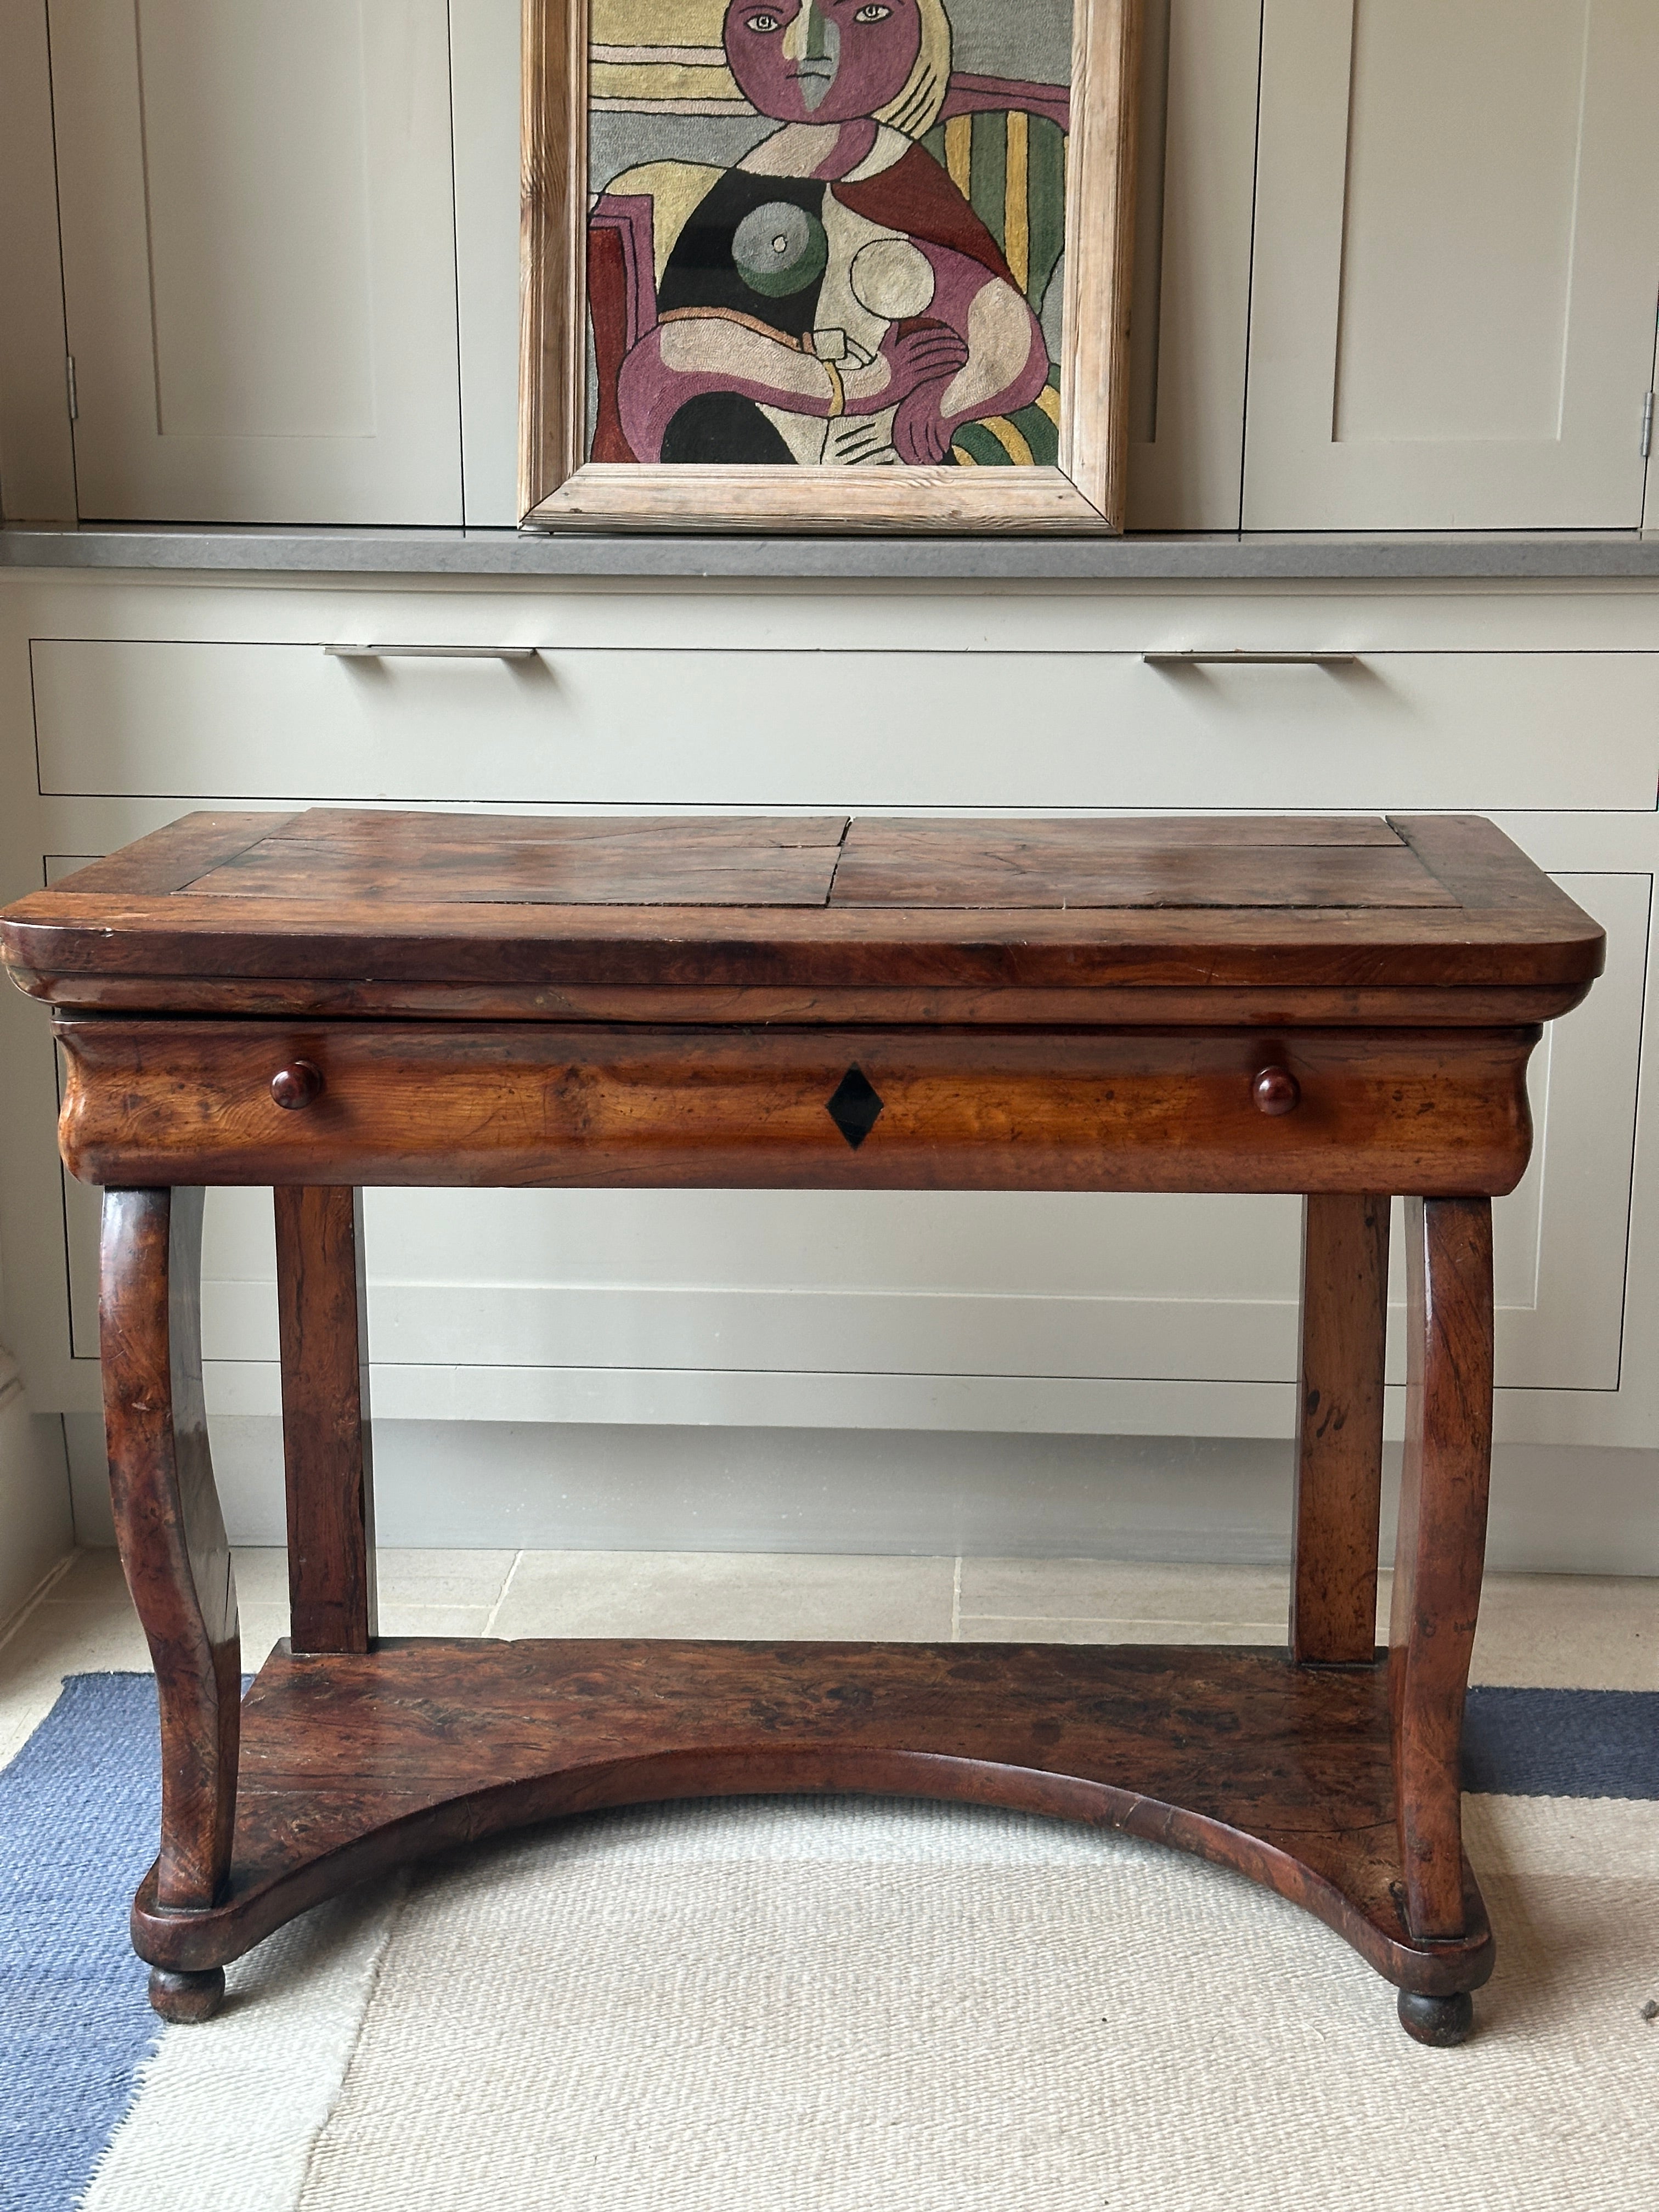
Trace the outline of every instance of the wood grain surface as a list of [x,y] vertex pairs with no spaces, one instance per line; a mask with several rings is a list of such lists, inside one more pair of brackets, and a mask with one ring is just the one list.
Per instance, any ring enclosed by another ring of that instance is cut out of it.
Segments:
[[637,1025],[1018,1028],[1054,1030],[1150,1026],[1282,1030],[1291,1026],[1474,1029],[1535,1025],[1568,1012],[1585,996],[1583,982],[1538,987],[1445,988],[733,988],[690,980],[680,986],[550,985],[508,980],[457,983],[293,976],[220,977],[92,975],[55,979],[12,972],[20,988],[70,1018],[85,1013],[279,1018],[286,1021],[414,1019],[427,1022],[574,1022]]
[[523,517],[579,465],[584,438],[585,258],[572,252],[585,223],[588,198],[586,88],[588,10],[586,0],[523,0],[520,21],[520,183],[518,505]]
[[1123,529],[1127,495],[1130,319],[1133,297],[1140,76],[1144,26],[1144,0],[1075,0],[1068,145],[1060,467],[1114,530]]
[[1303,1663],[1370,1664],[1375,1650],[1382,1472],[1390,1200],[1385,1195],[1318,1194],[1304,1198],[1297,1438],[1294,1501],[1291,1643],[1293,1656]]
[[670,531],[821,531],[849,534],[927,531],[981,534],[1091,532],[1111,526],[1085,495],[1059,468],[1030,465],[985,468],[960,465],[805,468],[677,465],[660,467],[585,461],[524,520],[533,527]]
[[198,1188],[108,1191],[103,1200],[100,1336],[112,1512],[120,1557],[156,1672],[163,1752],[161,1853],[153,1878],[160,1909],[206,1908],[216,1902],[228,1875],[235,1799],[240,1686],[237,1604],[230,1556],[212,1471],[201,1381],[199,1298],[203,1192]]
[[1214,1648],[543,1641],[491,1644],[388,1639],[367,1656],[271,1655],[247,1699],[234,1870],[222,1907],[185,1921],[156,1913],[148,1881],[134,1907],[140,1954],[168,1966],[200,1969],[234,1957],[299,1910],[409,1857],[536,1820],[623,1803],[781,1791],[891,1794],[1002,1805],[1117,1828],[1232,1866],[1319,1914],[1391,1981],[1432,1995],[1478,1986],[1492,1970],[1492,1940],[1470,1876],[1462,1930],[1447,1942],[1414,1941],[1399,1914],[1386,1669],[1323,1674],[1291,1666],[1282,1652]]
[[164,895],[181,890],[242,851],[264,844],[280,833],[286,822],[304,818],[266,813],[196,811],[185,816],[60,878],[60,884],[72,885],[77,898],[103,893],[126,895]]
[[292,1644],[299,1651],[367,1651],[377,1631],[368,1358],[361,1193],[351,1187],[278,1185],[274,1191],[280,1358]]
[[1390,1619],[1390,1677],[1400,1842],[1409,1928],[1421,1940],[1449,1936],[1462,1927],[1460,1748],[1467,1684],[1477,1619],[1485,1550],[1492,1419],[1493,1323],[1491,1206],[1486,1198],[1407,1199],[1405,1208],[1408,1334],[1406,1437]]
[[1033,823],[859,820],[848,830],[830,902],[836,907],[884,906],[1001,909],[1100,908],[1240,908],[1455,907],[1461,904],[1385,823],[1362,817],[1351,826],[1326,819],[1302,823],[1272,817],[1216,823],[1176,818],[1103,824],[1083,819]]
[[1023,908],[1286,909],[1457,908],[1459,903],[1407,850],[1376,848],[1329,850],[1294,848],[1281,850],[1104,853],[1065,866],[1025,864],[1016,878],[1001,854],[939,865],[895,854],[880,862],[850,849],[837,876],[833,903],[838,908],[889,906],[1007,910]]
[[1126,1018],[1120,997],[1109,1017],[1090,993],[1154,992],[1162,1019],[1182,994],[1270,993],[1297,1019],[1299,993],[1364,1002],[1368,1018],[1421,1024],[1448,990],[1528,993],[1528,1018],[1574,1004],[1601,968],[1604,933],[1489,823],[1476,817],[1366,818],[1334,836],[1329,823],[1230,823],[1225,840],[1205,823],[851,822],[837,866],[828,845],[840,817],[666,822],[471,817],[319,811],[297,818],[191,817],[126,854],[18,902],[0,916],[0,951],[23,987],[64,1006],[139,1002],[151,1011],[194,1008],[216,983],[279,995],[292,1012],[323,1012],[348,992],[362,1012],[386,1012],[398,992],[477,993],[525,1017],[649,993],[695,992],[718,1019],[775,1018],[777,998],[948,996],[957,1018],[1000,1023],[1018,994],[1059,994],[1078,1019]]
[[829,899],[847,818],[524,817],[504,825],[500,817],[335,812],[317,808],[194,878],[191,893],[252,900],[329,899],[349,904],[422,898],[434,904],[513,905],[525,903],[823,907]]
[[[1537,1031],[1087,1032],[686,1029],[385,1024],[346,1027],[77,1018],[59,1024],[69,1072],[59,1138],[70,1170],[89,1182],[210,1182],[1244,1191],[1509,1191],[1524,1171],[1531,1139],[1524,1071]],[[838,1084],[855,1066],[881,1097],[880,1118],[854,1150],[828,1110]],[[296,1112],[272,1102],[272,1075],[297,1059],[321,1071],[321,1095]],[[1301,1094],[1294,1111],[1270,1116],[1257,1105],[1256,1079],[1270,1066],[1286,1068]]]

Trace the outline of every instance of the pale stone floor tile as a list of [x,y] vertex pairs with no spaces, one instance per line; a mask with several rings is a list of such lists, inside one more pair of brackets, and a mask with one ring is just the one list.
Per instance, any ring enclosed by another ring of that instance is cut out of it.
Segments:
[[960,1615],[958,1634],[962,1642],[1004,1642],[1030,1644],[1222,1645],[1267,1646],[1284,1650],[1287,1633],[1285,1622],[1196,1621],[1172,1620],[1095,1619],[1045,1615],[1024,1618],[1001,1615],[977,1616]]
[[[377,1587],[383,1613],[386,1606],[432,1605],[490,1608],[501,1595],[517,1554],[512,1551],[392,1547],[377,1547],[375,1558]],[[233,1554],[240,1599],[246,1603],[286,1603],[288,1596],[287,1551],[279,1546],[236,1549]]]
[[260,1603],[240,1606],[241,1667],[245,1674],[258,1674],[277,1639],[288,1635],[289,1625],[289,1609],[285,1602],[280,1605]]
[[377,1552],[377,1582],[381,1601],[405,1605],[482,1606],[487,1610],[499,1599],[518,1554],[511,1550],[458,1550],[383,1548]]
[[118,1553],[112,1547],[83,1548],[75,1553],[66,1570],[44,1594],[45,1600],[125,1600],[128,1589]]
[[525,1553],[495,1614],[492,1633],[507,1637],[669,1636],[687,1638],[947,1640],[951,1632],[954,1562],[950,1558],[630,1553]]
[[250,1606],[280,1605],[286,1610],[289,1595],[286,1548],[278,1547],[235,1547],[231,1553],[239,1605],[245,1612]]
[[1287,1568],[1202,1564],[1176,1565],[1077,1559],[965,1559],[962,1561],[960,1608],[963,1615],[1079,1620],[1117,1619],[1255,1622],[1271,1620],[1287,1622],[1290,1583]]
[[54,1595],[34,1604],[0,1646],[0,1765],[9,1759],[51,1711],[65,1674],[85,1672],[150,1670],[149,1656],[139,1626],[124,1591],[119,1599],[57,1601]]
[[60,1675],[21,1678],[0,1689],[0,1769],[3,1769],[21,1750],[51,1711],[62,1689]]
[[[380,1633],[387,1637],[458,1638],[483,1637],[487,1631],[491,1608],[485,1604],[380,1604],[379,1613]],[[277,1640],[289,1635],[290,1624],[288,1604],[253,1603],[240,1606],[241,1663],[245,1673],[258,1673]]]
[[387,1602],[383,1595],[379,1608],[379,1630],[383,1636],[419,1638],[480,1638],[486,1633],[492,1609],[489,1604]]
[[61,1663],[61,1672],[151,1670],[149,1651],[140,1624],[124,1590],[119,1599],[60,1601],[52,1596],[42,1601],[27,1614],[0,1651],[0,1684],[19,1663]]

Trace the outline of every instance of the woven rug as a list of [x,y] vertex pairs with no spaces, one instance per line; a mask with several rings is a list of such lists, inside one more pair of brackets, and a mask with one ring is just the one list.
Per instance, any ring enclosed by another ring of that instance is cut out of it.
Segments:
[[1659,1695],[1486,1690],[1472,1700],[1467,1827],[1500,1942],[1472,2042],[1446,2053],[1411,2045],[1395,2023],[1391,1991],[1318,1922],[1228,1872],[1124,1838],[981,1809],[859,1800],[757,1800],[608,1813],[460,1854],[307,1915],[230,1971],[231,1998],[214,2024],[156,2032],[125,1935],[126,1897],[154,1846],[154,1692],[144,1677],[74,1677],[49,1720],[0,1778],[0,2205],[37,2212],[1110,2212],[1110,2208],[1647,2208],[1659,2177],[1659,2022],[1642,2017],[1659,1981]]

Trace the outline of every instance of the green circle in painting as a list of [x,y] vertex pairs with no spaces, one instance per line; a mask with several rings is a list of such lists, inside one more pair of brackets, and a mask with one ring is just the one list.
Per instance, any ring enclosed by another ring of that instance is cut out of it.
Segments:
[[751,290],[766,297],[786,297],[803,290],[821,275],[827,263],[827,238],[822,223],[811,213],[791,203],[769,202],[751,210],[738,225],[732,236],[732,256],[737,270]]

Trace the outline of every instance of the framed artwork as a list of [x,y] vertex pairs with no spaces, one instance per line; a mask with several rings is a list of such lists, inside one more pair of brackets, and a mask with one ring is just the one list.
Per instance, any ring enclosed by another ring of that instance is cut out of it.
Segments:
[[526,526],[804,531],[1119,530],[1123,503],[1139,0],[525,0],[520,509]]

